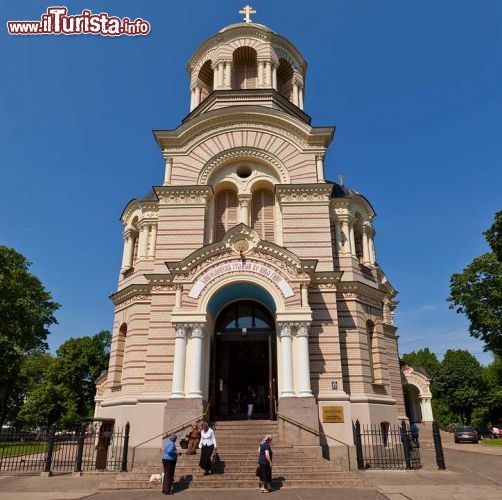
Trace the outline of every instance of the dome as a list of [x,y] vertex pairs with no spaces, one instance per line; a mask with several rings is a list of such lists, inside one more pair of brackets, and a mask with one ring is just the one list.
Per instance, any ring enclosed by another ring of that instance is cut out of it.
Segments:
[[[263,24],[251,22],[241,22],[227,26],[208,38],[197,48],[187,64],[187,70],[190,76],[191,112],[216,91],[243,91],[247,94],[243,101],[250,100],[250,93],[260,93],[260,102],[266,100],[267,89],[272,99],[284,99],[303,111],[304,92],[307,63],[300,52],[292,43]],[[225,97],[233,100],[231,105],[235,105],[235,95]],[[229,105],[220,103],[217,107]]]

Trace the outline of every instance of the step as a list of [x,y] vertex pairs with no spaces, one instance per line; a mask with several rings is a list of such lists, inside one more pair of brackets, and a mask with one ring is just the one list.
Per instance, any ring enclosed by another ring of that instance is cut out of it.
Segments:
[[[272,484],[273,488],[298,488],[303,487],[308,488],[331,487],[343,486],[362,487],[367,485],[356,476],[351,477],[324,479],[273,479]],[[237,480],[229,481],[224,479],[218,480],[207,481],[208,477],[203,480],[197,481],[186,480],[188,481],[175,482],[174,489],[183,489],[188,488],[193,489],[206,488],[258,488],[259,484],[258,478],[246,480]],[[112,481],[100,484],[100,490],[104,491],[109,490],[144,489],[161,489],[160,483],[151,483],[148,481],[132,480],[130,481]]]

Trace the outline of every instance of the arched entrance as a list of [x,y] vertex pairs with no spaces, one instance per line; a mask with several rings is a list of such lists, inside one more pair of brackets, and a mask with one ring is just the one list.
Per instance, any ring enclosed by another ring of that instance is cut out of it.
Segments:
[[275,412],[277,388],[276,359],[276,347],[274,319],[269,309],[258,301],[247,299],[230,302],[216,316],[211,352],[210,396],[213,403],[212,412],[214,417],[224,419],[247,418],[247,404],[252,402],[254,406],[253,411],[253,418],[275,418]]
[[406,415],[411,423],[418,423],[422,422],[422,415],[420,406],[419,395],[420,394],[418,389],[415,385],[409,384],[405,384],[403,387],[405,405]]

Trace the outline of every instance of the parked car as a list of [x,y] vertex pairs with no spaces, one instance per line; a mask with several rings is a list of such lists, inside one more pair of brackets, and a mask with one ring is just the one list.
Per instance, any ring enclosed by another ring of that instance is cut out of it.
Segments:
[[478,443],[479,439],[478,433],[475,427],[471,426],[463,426],[465,427],[460,427],[455,431],[454,436],[454,442],[457,443],[463,442]]
[[502,423],[497,423],[492,426],[492,438],[496,439],[498,438],[502,438]]
[[477,429],[479,440],[488,439],[493,439],[493,434],[492,430],[488,429]]

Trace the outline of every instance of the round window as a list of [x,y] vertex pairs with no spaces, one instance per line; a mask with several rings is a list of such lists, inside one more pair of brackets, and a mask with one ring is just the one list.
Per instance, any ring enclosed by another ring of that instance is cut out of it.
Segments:
[[252,171],[251,167],[247,166],[239,166],[237,170],[237,175],[241,178],[246,178],[250,176],[252,172]]

